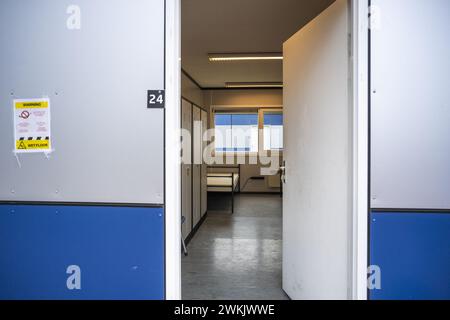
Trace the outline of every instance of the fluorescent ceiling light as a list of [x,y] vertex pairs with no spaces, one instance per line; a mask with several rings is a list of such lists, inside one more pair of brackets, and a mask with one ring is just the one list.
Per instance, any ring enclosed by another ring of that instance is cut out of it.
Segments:
[[283,83],[281,82],[228,82],[225,84],[226,88],[281,88],[283,87]]
[[243,61],[251,61],[272,60],[283,60],[283,56],[282,53],[243,53],[235,54],[225,53],[221,54],[219,53],[217,54],[209,54],[209,61],[214,62],[220,62]]

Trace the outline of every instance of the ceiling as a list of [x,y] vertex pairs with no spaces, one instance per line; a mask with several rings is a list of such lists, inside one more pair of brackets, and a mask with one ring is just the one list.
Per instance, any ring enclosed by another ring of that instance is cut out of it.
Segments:
[[182,68],[203,88],[224,87],[226,82],[282,82],[282,61],[235,62],[209,62],[207,53],[237,53],[260,52],[282,52],[282,44],[301,28],[331,4],[335,0],[182,0]]

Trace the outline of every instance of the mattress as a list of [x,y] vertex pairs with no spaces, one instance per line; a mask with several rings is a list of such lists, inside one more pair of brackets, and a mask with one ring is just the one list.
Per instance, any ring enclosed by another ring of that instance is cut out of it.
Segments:
[[208,173],[207,180],[208,192],[231,192],[232,190],[236,190],[239,182],[239,174],[235,173]]

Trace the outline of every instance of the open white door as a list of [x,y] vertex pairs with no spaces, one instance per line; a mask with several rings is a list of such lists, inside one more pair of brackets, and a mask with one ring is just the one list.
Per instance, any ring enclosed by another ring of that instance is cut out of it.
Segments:
[[349,48],[350,18],[348,0],[338,0],[284,44],[284,86],[285,142],[286,180],[284,184],[283,217],[283,289],[293,299],[351,299],[352,179],[352,108],[350,91],[351,71]]

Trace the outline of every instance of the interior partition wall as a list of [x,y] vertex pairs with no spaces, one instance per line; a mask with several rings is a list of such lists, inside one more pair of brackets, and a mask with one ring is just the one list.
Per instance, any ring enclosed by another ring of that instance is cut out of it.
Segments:
[[0,38],[3,42],[0,63],[0,130],[2,138],[0,142],[0,299],[165,299],[165,111],[164,107],[165,71],[165,0],[135,0],[131,6],[127,0],[109,1],[105,0],[39,1],[10,0],[0,2]]
[[381,287],[369,291],[370,299],[450,299],[450,168],[450,92],[447,87],[450,82],[450,44],[448,40],[450,2],[446,0],[425,1],[421,0],[371,0],[372,18],[370,37],[370,111],[371,115],[370,180],[370,198],[369,263],[381,269]]

